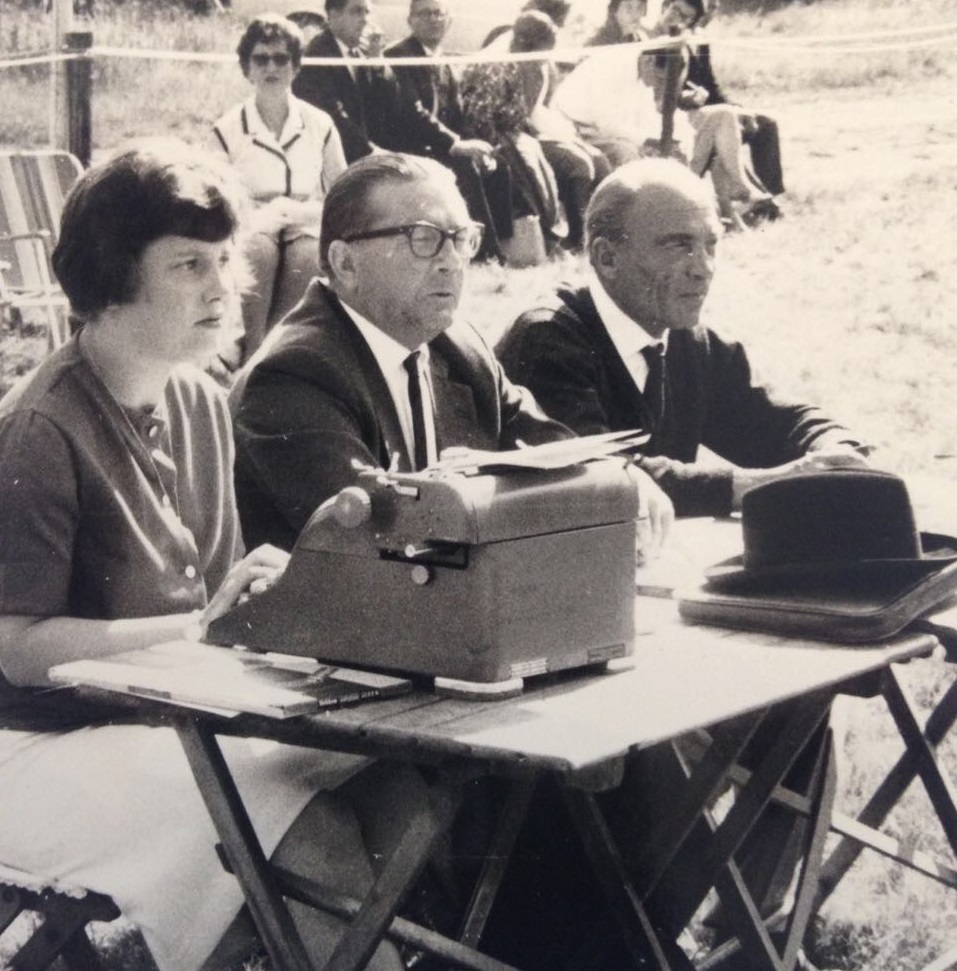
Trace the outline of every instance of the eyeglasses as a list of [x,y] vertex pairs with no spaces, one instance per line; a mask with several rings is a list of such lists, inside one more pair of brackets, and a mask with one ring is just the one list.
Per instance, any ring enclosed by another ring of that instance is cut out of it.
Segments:
[[251,63],[258,67],[266,67],[271,63],[278,67],[285,67],[290,63],[291,57],[288,53],[275,53],[271,54],[255,53],[250,56]]
[[449,16],[447,12],[430,10],[420,10],[412,12],[411,16],[428,20],[437,21],[445,21]]
[[432,259],[440,253],[446,240],[450,240],[456,253],[467,259],[474,257],[478,250],[482,240],[484,226],[480,223],[474,223],[448,231],[427,222],[418,222],[413,224],[386,228],[359,233],[343,238],[343,242],[350,242],[404,235],[414,256],[424,259]]

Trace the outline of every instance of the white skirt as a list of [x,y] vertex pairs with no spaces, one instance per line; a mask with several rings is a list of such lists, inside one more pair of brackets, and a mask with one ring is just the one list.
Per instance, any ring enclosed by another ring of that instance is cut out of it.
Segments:
[[[111,895],[127,919],[139,926],[160,971],[194,971],[206,960],[244,902],[237,880],[224,871],[214,848],[219,839],[194,781],[183,750],[173,729],[107,725],[58,734],[0,731],[0,862],[51,881],[60,880]],[[266,854],[270,856],[293,821],[317,792],[335,788],[369,763],[369,759],[251,739],[222,738],[220,744]]]

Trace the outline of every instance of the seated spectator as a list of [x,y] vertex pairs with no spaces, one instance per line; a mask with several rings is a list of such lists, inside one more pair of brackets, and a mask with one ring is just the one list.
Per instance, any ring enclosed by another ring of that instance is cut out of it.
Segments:
[[[110,720],[117,713],[50,690],[47,670],[54,665],[202,635],[207,625],[246,595],[256,595],[282,572],[288,556],[269,545],[243,555],[232,480],[233,442],[222,391],[197,368],[213,352],[221,325],[235,300],[244,192],[234,174],[215,157],[178,142],[151,142],[132,148],[85,172],[67,199],[52,265],[82,329],[0,401],[0,703],[0,859],[52,883],[62,880],[110,895],[141,932],[160,971],[236,966],[243,894],[235,877],[224,871],[216,851],[217,835],[174,729]],[[220,742],[266,854],[295,872],[362,897],[371,885],[382,855],[391,853],[394,820],[421,809],[424,789],[416,773],[353,756],[231,737]],[[339,918],[294,905],[293,916],[317,967],[328,960],[344,928]],[[404,967],[393,945],[383,942],[372,959],[379,971],[400,971]]]
[[[424,155],[445,163],[453,159],[463,159],[484,169],[494,166],[493,147],[485,140],[462,138],[464,119],[457,77],[447,64],[437,62],[434,66],[422,65],[395,68],[394,72],[405,107],[402,129],[392,140],[392,150]],[[441,52],[441,45],[452,22],[448,0],[410,0],[408,20],[411,31],[409,36],[385,49],[385,56],[397,58],[413,57],[418,58],[438,56]]]
[[[551,95],[557,84],[557,71],[551,61],[522,61],[516,65],[522,81],[525,103],[530,107],[524,128],[538,139],[545,157],[554,171],[560,200],[564,208],[568,229],[561,244],[565,249],[575,252],[581,249],[584,238],[584,213],[593,189],[611,170],[609,162],[601,151],[580,138],[573,122],[549,105]],[[510,50],[518,53],[553,50],[557,38],[557,28],[544,13],[529,11],[516,18]]]
[[[619,168],[594,193],[586,216],[591,280],[577,291],[563,286],[548,304],[522,315],[496,349],[511,379],[530,389],[547,413],[582,435],[644,427],[652,435],[641,465],[669,495],[679,516],[726,515],[739,508],[742,495],[752,486],[798,472],[865,464],[857,437],[813,406],[786,400],[755,380],[744,348],[699,325],[699,317],[713,279],[715,251],[719,230],[711,188],[674,160],[646,159]],[[698,463],[698,452],[703,445],[728,463],[720,467]]]
[[[657,151],[662,129],[662,117],[656,105],[653,88],[639,72],[639,55],[628,46],[617,50],[603,50],[585,58],[561,81],[552,97],[551,106],[573,122],[581,138],[603,153],[614,168],[634,160],[649,151]],[[627,35],[623,32],[620,43],[627,41]],[[615,10],[624,9],[624,4],[619,4]]]
[[360,63],[367,55],[363,47],[372,11],[370,0],[325,0],[327,26],[311,39],[304,51],[306,57],[342,59],[342,66],[305,66],[293,81],[293,94],[328,113],[337,127],[347,162],[352,162],[389,144],[390,132],[398,111],[398,93],[394,76],[388,68],[364,66]]
[[[693,131],[690,152],[683,150],[691,169],[700,176],[710,173],[715,189],[720,214],[726,227],[738,230],[763,218],[775,218],[781,214],[770,194],[751,169],[741,140],[741,127],[737,112],[731,105],[715,104],[705,107],[707,95],[703,88],[686,82],[691,49],[687,43],[678,48],[671,47],[658,53],[643,55],[640,67],[643,75],[655,89],[656,102],[662,110],[670,63],[677,56],[681,61],[675,126],[685,118]],[[696,22],[704,13],[703,0],[666,0],[661,17],[654,31],[656,36],[684,36],[688,22]]]
[[[398,66],[394,68],[402,110],[396,117],[388,141],[391,150],[416,154],[432,158],[451,168],[455,173],[473,219],[487,225],[489,245],[484,255],[492,255],[496,238],[509,235],[512,227],[510,174],[506,166],[498,164],[493,145],[484,139],[464,137],[466,123],[458,78],[450,65],[436,61],[435,65]],[[432,57],[441,54],[441,45],[452,23],[448,0],[410,0],[409,17],[410,35],[385,50],[386,55],[393,58]]]
[[[555,174],[545,155],[541,143],[527,130],[531,107],[528,101],[522,64],[511,61],[492,61],[470,64],[463,73],[461,87],[465,124],[471,135],[489,141],[495,148],[497,156],[508,169],[512,177],[511,214],[514,220],[537,220],[540,227],[539,250],[551,250],[563,236],[559,222],[559,190]],[[507,233],[499,232],[500,249],[507,255],[514,228],[510,226]]]
[[318,11],[312,10],[297,10],[286,14],[287,18],[298,26],[303,33],[304,45],[309,41],[326,26],[326,17]]
[[[526,0],[521,9],[520,13],[532,11],[539,12],[549,17],[557,29],[561,30],[565,25],[571,6],[570,0]],[[481,48],[496,51],[503,51],[508,50],[511,44],[513,24],[502,24],[492,29],[482,42]]]
[[[284,548],[291,545],[314,510],[329,496],[354,483],[358,467],[394,468],[400,472],[428,466],[447,447],[461,445],[496,450],[568,438],[571,432],[545,416],[527,391],[510,383],[481,337],[456,314],[468,265],[478,246],[480,230],[471,222],[451,172],[433,161],[415,156],[384,154],[356,163],[338,180],[325,204],[320,255],[329,285],[314,281],[301,307],[269,336],[261,354],[249,365],[231,392],[237,444],[236,485],[244,535],[250,540],[267,537]],[[664,529],[671,507],[653,484],[642,476],[657,529]]]
[[221,351],[230,364],[237,367],[257,350],[269,328],[299,301],[309,280],[318,272],[318,233],[323,199],[332,181],[346,168],[340,138],[329,115],[291,95],[291,85],[300,66],[302,53],[301,32],[291,21],[274,14],[262,14],[249,23],[236,49],[243,73],[254,88],[254,96],[230,109],[213,126],[215,142],[237,169],[255,203],[247,253],[254,279],[243,297],[241,347]]
[[640,42],[647,39],[647,35],[642,26],[642,21],[647,13],[647,0],[610,0],[607,9],[605,21],[597,31],[585,42],[585,46],[605,46],[614,44]]
[[[784,194],[784,188],[778,125],[774,118],[764,113],[749,112],[730,102],[719,85],[713,71],[709,44],[698,42],[689,36],[687,72],[682,91],[684,105],[697,108],[706,113],[713,110],[713,106],[723,106],[723,110],[733,109],[739,125],[740,137],[750,151],[750,175],[771,197]],[[692,33],[704,25],[716,3],[712,3],[706,12],[702,0],[674,0],[666,6],[667,22],[675,27]],[[780,215],[780,209],[772,199],[756,201],[745,215],[745,220],[752,223],[763,219],[774,219]]]

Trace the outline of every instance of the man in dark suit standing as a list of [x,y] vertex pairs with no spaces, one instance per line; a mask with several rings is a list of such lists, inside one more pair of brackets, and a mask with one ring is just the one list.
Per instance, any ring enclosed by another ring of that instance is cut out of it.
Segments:
[[303,56],[342,59],[342,66],[303,66],[293,83],[293,94],[325,111],[333,118],[341,138],[346,159],[350,163],[389,145],[389,137],[398,108],[396,79],[387,68],[362,66],[364,55],[360,43],[371,15],[370,0],[326,0],[327,27],[309,41]]
[[[434,161],[410,155],[381,153],[359,161],[337,179],[324,203],[319,259],[330,286],[313,280],[301,304],[272,332],[241,374],[232,394],[237,450],[235,469],[237,496],[245,541],[253,545],[259,536],[288,549],[320,502],[354,482],[358,466],[407,470],[426,467],[449,445],[496,450],[572,437],[570,430],[546,417],[526,390],[512,384],[476,330],[455,319],[467,265],[480,243],[480,230],[470,219],[451,172]],[[666,530],[671,506],[651,480],[643,479],[652,517],[659,530]]]
[[[563,287],[547,305],[524,313],[500,342],[497,352],[511,379],[529,388],[547,413],[582,435],[642,427],[652,432],[642,465],[672,499],[678,516],[730,514],[748,488],[777,477],[831,467],[864,464],[863,450],[856,436],[811,405],[787,401],[754,379],[744,347],[698,324],[714,273],[716,246],[720,229],[709,185],[675,160],[646,159],[622,165],[597,188],[586,214],[587,250],[591,266],[590,285],[574,290]],[[701,445],[726,461],[721,467],[697,461]]]

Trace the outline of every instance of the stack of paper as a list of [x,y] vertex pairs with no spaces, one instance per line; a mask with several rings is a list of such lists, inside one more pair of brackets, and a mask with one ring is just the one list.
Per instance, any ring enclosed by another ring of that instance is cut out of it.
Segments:
[[456,447],[445,449],[439,461],[430,467],[428,471],[451,472],[488,472],[502,469],[543,470],[561,469],[596,459],[637,452],[649,439],[649,435],[640,431],[623,431],[586,436],[504,451],[493,451]]

